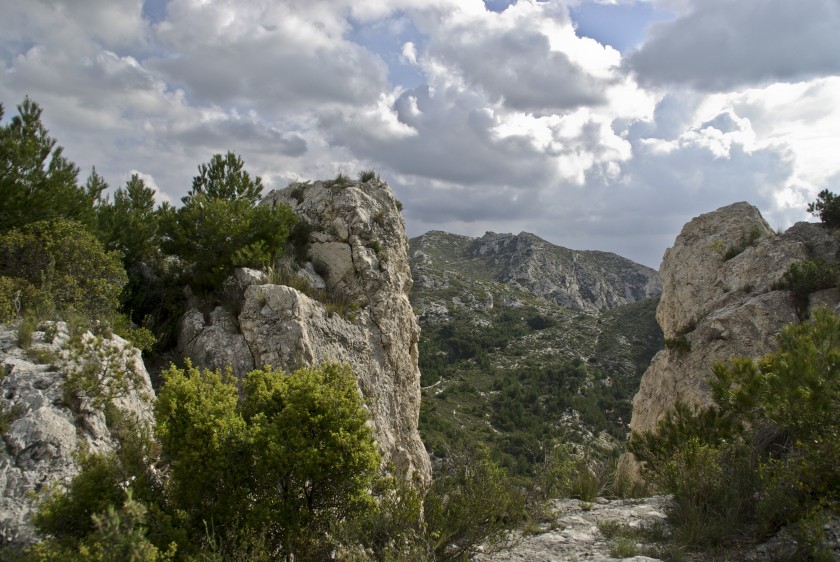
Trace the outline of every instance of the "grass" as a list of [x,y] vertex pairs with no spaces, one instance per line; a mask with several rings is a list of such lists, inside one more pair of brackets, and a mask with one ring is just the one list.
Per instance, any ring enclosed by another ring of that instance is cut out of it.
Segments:
[[5,435],[12,423],[23,416],[24,412],[24,408],[22,404],[16,404],[7,410],[4,406],[0,415],[0,434]]
[[676,560],[681,558],[673,554],[675,549],[669,541],[668,533],[664,525],[660,523],[651,524],[640,526],[633,526],[614,520],[597,521],[598,529],[607,541],[610,555],[617,558],[627,558],[642,555],[670,560]]
[[334,187],[343,188],[349,186],[352,182],[351,178],[344,172],[339,172],[335,178],[327,182],[327,187]]
[[380,181],[379,175],[377,174],[375,170],[371,169],[361,171],[358,175],[359,182],[366,183],[374,180],[376,181]]

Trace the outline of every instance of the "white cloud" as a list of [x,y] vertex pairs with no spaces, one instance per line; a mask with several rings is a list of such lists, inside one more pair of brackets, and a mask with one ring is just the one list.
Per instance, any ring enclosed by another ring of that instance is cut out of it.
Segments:
[[219,0],[200,2],[189,0],[173,0],[169,8],[169,19],[157,26],[157,37],[167,51],[166,55],[149,60],[147,64],[165,76],[168,82],[183,87],[195,101],[256,107],[270,115],[329,103],[359,105],[376,98],[386,86],[387,69],[380,57],[342,37],[346,27],[335,13],[316,3],[300,11],[298,4],[276,3],[247,3]]
[[401,53],[402,58],[406,61],[411,64],[417,64],[417,54],[416,45],[412,42],[406,42],[403,46]]

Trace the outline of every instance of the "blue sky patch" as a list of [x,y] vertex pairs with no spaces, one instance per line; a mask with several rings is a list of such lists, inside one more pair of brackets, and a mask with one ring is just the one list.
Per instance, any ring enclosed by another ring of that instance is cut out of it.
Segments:
[[636,48],[645,40],[647,28],[653,23],[672,19],[673,15],[655,9],[650,2],[635,2],[631,4],[603,4],[592,2],[587,2],[570,8],[570,15],[575,23],[578,35],[592,38],[603,44],[609,45],[621,52],[625,52]]

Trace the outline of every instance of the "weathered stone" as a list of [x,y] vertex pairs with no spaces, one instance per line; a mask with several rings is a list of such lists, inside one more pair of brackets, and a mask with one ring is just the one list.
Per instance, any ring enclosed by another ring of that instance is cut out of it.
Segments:
[[[643,377],[634,401],[630,429],[635,432],[652,432],[678,401],[697,408],[711,405],[711,394],[708,382],[715,364],[736,357],[757,358],[775,349],[776,336],[786,324],[800,320],[790,291],[775,288],[792,263],[806,259],[836,260],[840,244],[822,225],[801,222],[779,236],[769,228],[757,209],[745,203],[737,203],[693,219],[685,226],[672,247],[666,251],[660,272],[664,287],[656,315],[667,340],[684,340],[682,348],[664,349],[655,356]],[[840,302],[840,292],[833,289],[811,295],[810,305],[836,308]],[[632,456],[626,455],[621,460],[620,475],[638,480],[638,466]]]
[[[322,303],[290,287],[256,283],[243,290],[237,330],[227,330],[212,318],[209,323],[195,310],[184,316],[181,350],[199,364],[217,366],[228,360],[239,377],[255,367],[269,366],[290,371],[302,366],[337,361],[349,364],[356,374],[361,392],[370,411],[376,439],[385,461],[392,463],[402,475],[416,475],[427,484],[431,477],[429,458],[417,432],[420,398],[418,355],[419,328],[407,296],[412,284],[404,225],[388,184],[375,181],[338,186],[320,182],[295,186],[268,194],[263,203],[293,202],[293,210],[309,232],[306,277],[323,282]],[[238,361],[247,352],[253,362]]]
[[[3,433],[0,454],[0,546],[28,544],[35,539],[30,520],[36,509],[38,495],[54,484],[65,485],[80,471],[74,455],[83,444],[90,452],[113,452],[116,443],[107,425],[104,413],[83,396],[74,404],[66,404],[62,382],[69,364],[63,348],[69,336],[64,325],[51,323],[48,328],[56,333],[50,342],[45,331],[35,331],[30,349],[24,350],[17,346],[15,329],[0,324],[0,361],[4,374],[0,381],[0,404],[9,424]],[[104,341],[101,345],[112,347],[121,357],[121,363],[129,366],[140,385],[132,391],[114,401],[116,406],[150,428],[153,421],[151,408],[152,386],[137,349],[116,336]]]
[[223,370],[229,367],[236,373],[247,373],[255,368],[253,357],[246,341],[240,332],[238,321],[228,308],[219,306],[212,312],[207,323],[203,314],[195,309],[188,311],[182,318],[178,341],[178,352],[182,357],[189,358],[196,367]]
[[[665,517],[664,512],[668,499],[665,495],[637,500],[607,500],[602,498],[590,504],[576,500],[557,500],[551,503],[552,521],[544,526],[542,531],[525,537],[515,537],[520,540],[511,550],[494,554],[480,554],[473,558],[477,562],[562,562],[572,560],[585,560],[597,562],[653,562],[658,559],[640,555],[626,558],[619,558],[610,554],[612,544],[599,529],[599,524],[609,523],[625,527],[638,528],[664,523]],[[649,545],[639,544],[638,551],[643,552]]]
[[[466,271],[481,272],[476,277],[521,290],[545,301],[575,310],[596,313],[657,295],[661,290],[661,284],[654,270],[608,252],[578,251],[556,246],[532,234],[523,232],[517,235],[489,233],[478,239],[433,231],[412,240],[412,265],[417,287],[428,292],[445,290],[459,281],[457,272]],[[484,297],[471,303],[462,299],[457,303],[472,307],[492,307],[492,300],[487,305]],[[421,305],[425,310],[434,304],[439,308],[448,304],[423,297]]]

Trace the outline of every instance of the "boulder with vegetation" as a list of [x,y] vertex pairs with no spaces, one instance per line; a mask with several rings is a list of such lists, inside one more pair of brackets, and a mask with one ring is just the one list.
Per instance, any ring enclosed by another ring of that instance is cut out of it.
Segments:
[[430,481],[430,461],[417,431],[420,402],[418,358],[419,328],[407,296],[412,283],[407,257],[407,242],[402,218],[391,188],[373,176],[357,182],[340,175],[336,180],[297,184],[268,194],[261,204],[269,206],[290,205],[299,222],[292,235],[294,246],[269,272],[268,278],[240,269],[225,285],[223,303],[206,317],[196,310],[186,314],[181,333],[181,352],[201,367],[215,368],[234,367],[234,373],[241,378],[249,369],[268,366],[290,372],[302,366],[334,361],[348,364],[358,379],[358,385],[370,412],[376,440],[386,463],[392,463],[401,474],[415,474],[424,482]]
[[[830,273],[840,250],[840,242],[825,225],[800,222],[781,234],[773,232],[755,208],[746,203],[737,203],[693,219],[683,229],[672,248],[667,250],[660,271],[663,282],[663,293],[656,313],[665,337],[665,348],[656,355],[642,378],[639,390],[634,399],[630,429],[637,433],[656,431],[657,426],[679,402],[690,408],[703,408],[713,404],[709,382],[715,364],[736,357],[757,358],[776,349],[776,337],[786,324],[804,319],[814,304],[835,307],[840,303],[836,273]],[[621,474],[636,479],[639,465],[629,456],[624,456]]]
[[26,324],[16,331],[8,325],[0,325],[0,432],[3,438],[0,453],[0,545],[18,545],[33,541],[34,533],[30,518],[36,511],[38,499],[56,486],[66,486],[80,470],[79,452],[109,453],[118,448],[118,433],[148,431],[153,423],[151,404],[154,394],[139,351],[120,337],[98,337],[88,332],[72,337],[65,323],[45,322],[29,333]]

